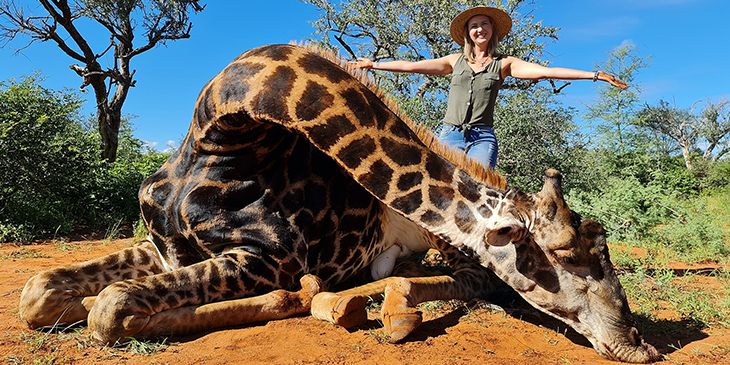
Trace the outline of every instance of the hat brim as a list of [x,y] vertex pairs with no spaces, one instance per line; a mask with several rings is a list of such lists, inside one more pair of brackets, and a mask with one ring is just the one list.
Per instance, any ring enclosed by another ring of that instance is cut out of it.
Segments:
[[456,43],[463,47],[464,45],[464,39],[465,25],[468,20],[477,15],[485,15],[491,18],[493,23],[493,30],[496,31],[498,38],[500,41],[510,32],[512,25],[512,19],[507,13],[500,9],[492,7],[475,7],[463,11],[452,20],[450,28],[450,32],[453,39]]

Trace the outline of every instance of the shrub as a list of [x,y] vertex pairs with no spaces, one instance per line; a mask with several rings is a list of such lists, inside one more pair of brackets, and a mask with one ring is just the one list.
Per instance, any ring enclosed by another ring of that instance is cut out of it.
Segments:
[[111,164],[101,158],[98,133],[84,125],[78,114],[80,103],[79,96],[70,90],[56,91],[44,88],[38,75],[0,82],[0,156],[5,156],[0,161],[0,242],[22,240],[47,234],[66,234],[76,225],[96,226],[136,221],[139,216],[137,193],[142,180],[154,172],[169,155],[145,149],[142,142],[132,137],[128,122],[120,132],[120,158]]

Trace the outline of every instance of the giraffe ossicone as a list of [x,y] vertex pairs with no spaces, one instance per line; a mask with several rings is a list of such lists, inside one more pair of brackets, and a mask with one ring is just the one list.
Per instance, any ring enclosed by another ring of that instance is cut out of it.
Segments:
[[[240,56],[204,86],[198,98],[187,138],[161,169],[144,181],[139,191],[140,208],[150,237],[143,243],[91,261],[40,272],[28,281],[20,298],[19,315],[31,328],[87,320],[92,337],[107,345],[131,337],[178,335],[313,312],[313,316],[350,327],[364,321],[365,296],[384,293],[383,321],[393,343],[405,338],[423,320],[416,304],[435,299],[472,299],[507,284],[538,309],[560,319],[584,335],[604,358],[643,363],[660,358],[655,348],[644,343],[637,331],[625,295],[612,266],[601,225],[571,212],[563,198],[559,172],[548,170],[543,191],[529,195],[507,187],[499,175],[440,145],[428,131],[401,118],[365,76],[346,70],[335,56],[292,45],[271,45],[250,50]],[[451,276],[428,274],[408,263],[394,264],[394,258],[431,248],[439,250],[452,270]],[[325,288],[341,286],[361,272],[376,276],[395,275],[334,293]]]

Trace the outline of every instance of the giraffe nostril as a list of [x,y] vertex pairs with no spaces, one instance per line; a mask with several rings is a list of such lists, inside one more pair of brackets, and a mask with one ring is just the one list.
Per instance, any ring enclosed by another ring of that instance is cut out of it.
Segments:
[[506,235],[510,233],[511,229],[511,227],[505,227],[500,229],[496,232],[500,235]]

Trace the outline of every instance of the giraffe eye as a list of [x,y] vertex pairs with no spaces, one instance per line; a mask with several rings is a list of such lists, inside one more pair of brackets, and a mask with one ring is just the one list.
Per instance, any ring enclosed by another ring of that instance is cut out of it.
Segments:
[[560,263],[566,265],[577,265],[577,261],[572,249],[557,249],[559,250],[554,250],[552,254],[555,259]]

